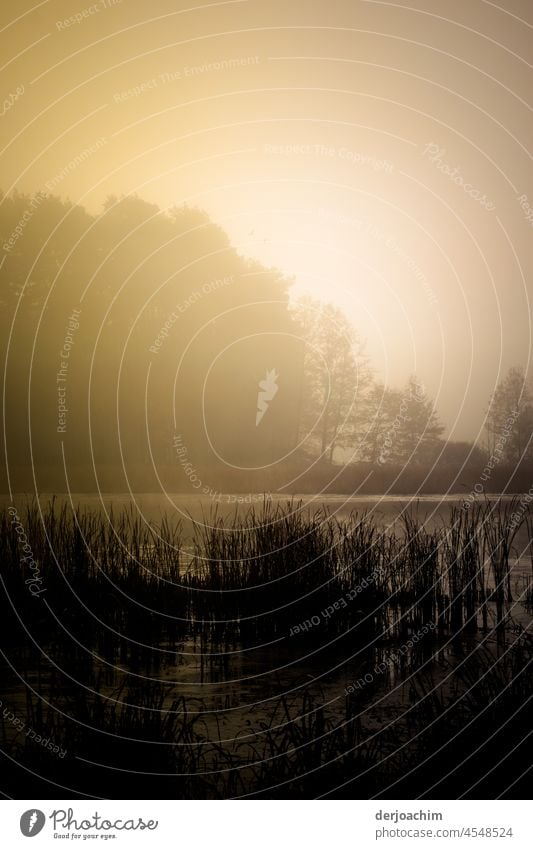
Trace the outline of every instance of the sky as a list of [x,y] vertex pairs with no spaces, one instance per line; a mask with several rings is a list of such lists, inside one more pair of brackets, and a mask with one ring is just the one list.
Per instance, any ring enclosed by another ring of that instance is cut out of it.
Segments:
[[[533,192],[532,146],[533,8],[526,0],[433,3],[426,0],[402,3],[361,0],[295,3],[246,0],[213,3],[127,0],[16,2],[3,0],[0,30],[3,102],[1,118],[0,185],[3,191],[51,191],[97,212],[108,195],[137,194],[164,209],[185,203],[203,207],[227,233],[237,250],[281,271],[294,280],[293,297],[306,293],[341,306],[355,326],[379,379],[398,387],[414,372],[427,388],[452,439],[476,439],[482,432],[487,400],[510,366],[520,364],[529,371],[531,331]],[[87,150],[77,167],[68,165]]]

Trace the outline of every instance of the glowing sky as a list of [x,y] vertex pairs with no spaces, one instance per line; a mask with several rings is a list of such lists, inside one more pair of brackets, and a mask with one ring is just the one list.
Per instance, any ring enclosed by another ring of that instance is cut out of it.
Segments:
[[[48,190],[98,211],[107,195],[135,193],[164,207],[186,202],[203,206],[228,233],[236,248],[295,277],[295,294],[305,291],[343,306],[362,338],[379,376],[396,386],[415,371],[434,397],[452,438],[475,437],[482,424],[488,396],[509,365],[529,365],[532,273],[533,178],[532,174],[533,8],[526,0],[509,0],[503,5],[477,0],[437,4],[424,0],[408,4],[354,0],[287,3],[267,0],[175,4],[167,0],[84,3],[49,0],[36,4],[3,0],[0,36],[2,47],[1,186],[4,192]],[[61,177],[64,168],[85,149],[92,153]]]

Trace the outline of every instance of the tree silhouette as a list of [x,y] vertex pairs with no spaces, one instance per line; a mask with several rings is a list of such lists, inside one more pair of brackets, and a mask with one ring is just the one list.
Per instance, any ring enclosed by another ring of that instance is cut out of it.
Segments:
[[533,432],[533,398],[523,370],[519,365],[510,368],[506,376],[497,386],[490,401],[486,421],[487,442],[489,454],[497,451],[499,458],[509,462],[519,462],[521,458],[533,456],[532,436]]
[[325,304],[308,297],[303,297],[294,305],[294,312],[305,346],[302,368],[302,395],[300,415],[300,431],[308,448],[331,462],[336,448],[345,448],[355,444],[363,406],[363,398],[370,384],[371,373],[364,352],[364,347],[351,324],[340,310],[330,304]]

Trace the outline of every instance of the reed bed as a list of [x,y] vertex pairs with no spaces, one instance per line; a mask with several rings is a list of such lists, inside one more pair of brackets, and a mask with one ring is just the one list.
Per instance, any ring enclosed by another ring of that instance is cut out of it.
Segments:
[[[346,701],[343,719],[334,719],[325,707],[325,694],[307,687],[300,695],[275,699],[268,723],[259,721],[250,710],[241,733],[226,741],[219,726],[217,735],[209,734],[199,702],[192,708],[185,698],[169,700],[169,689],[163,685],[125,686],[106,695],[79,690],[66,697],[51,686],[44,702],[28,694],[28,725],[59,745],[66,755],[60,760],[23,735],[14,736],[8,722],[1,720],[3,752],[19,767],[9,771],[11,783],[3,789],[15,795],[41,792],[41,798],[57,797],[57,786],[68,788],[70,797],[93,795],[106,798],[314,798],[325,795],[334,798],[457,798],[492,798],[501,794],[517,799],[526,790],[531,751],[528,742],[533,681],[530,673],[533,656],[532,638],[524,634],[502,653],[497,647],[481,647],[459,667],[452,669],[445,660],[433,671],[409,667],[407,694],[392,720],[367,723],[378,710],[366,692]],[[61,695],[61,709],[53,702]]]
[[42,514],[36,504],[27,507],[22,520],[44,592],[37,600],[27,588],[32,574],[20,551],[19,538],[5,513],[0,521],[0,552],[8,615],[1,624],[6,641],[20,640],[20,622],[30,621],[39,645],[53,634],[57,650],[72,651],[73,637],[85,646],[91,643],[106,660],[134,664],[160,664],[168,654],[173,660],[187,638],[198,640],[205,651],[238,644],[247,647],[294,637],[293,644],[325,645],[342,638],[354,644],[404,638],[431,622],[440,636],[451,633],[456,641],[480,628],[488,630],[490,610],[498,623],[500,638],[504,634],[508,608],[512,604],[511,577],[514,539],[520,525],[512,521],[514,503],[485,503],[467,511],[452,506],[447,524],[429,531],[414,513],[405,515],[392,529],[380,529],[368,514],[354,514],[342,522],[322,510],[311,514],[296,503],[274,506],[268,502],[228,525],[216,514],[202,525],[195,524],[191,550],[184,549],[181,528],[164,519],[158,527],[145,524],[129,510],[103,520],[101,515],[50,506]]
[[[220,798],[247,795],[310,797],[323,793],[377,795],[400,783],[395,798],[431,786],[424,758],[444,745],[446,770],[454,774],[453,738],[489,704],[488,727],[500,727],[508,710],[519,708],[518,725],[524,722],[522,706],[530,696],[531,639],[512,618],[516,534],[525,532],[533,569],[531,514],[517,511],[517,502],[483,502],[467,511],[453,506],[446,521],[431,527],[412,511],[388,528],[379,527],[371,515],[355,513],[341,521],[324,510],[312,512],[293,501],[277,506],[267,502],[228,522],[215,512],[193,528],[192,540],[185,541],[182,527],[165,518],[156,526],[146,523],[130,510],[108,515],[32,503],[18,514],[31,555],[27,558],[12,518],[5,512],[0,519],[0,554],[3,600],[0,632],[6,684],[26,725],[68,752],[61,762],[2,718],[3,751],[16,763],[13,793],[35,772],[37,788],[57,796],[56,779],[83,796],[98,776],[99,795],[114,796],[118,775],[122,796],[145,798],[147,780],[155,797]],[[294,694],[275,695],[285,687],[267,676],[261,686],[270,706],[257,716],[253,707],[235,714],[230,742],[212,698],[194,699],[171,683],[176,667],[185,663],[195,683],[239,679],[238,656],[243,650],[254,656],[253,674],[261,676],[282,659],[294,681],[302,664],[316,676],[333,667],[351,669],[351,676],[365,683],[346,695],[342,720],[315,683],[294,688]],[[381,694],[395,687],[409,710],[399,726],[375,735],[364,721]],[[476,745],[483,747],[483,729],[466,738],[472,757],[464,782],[482,776]],[[449,652],[466,657],[445,688],[438,686]],[[531,578],[524,576],[520,601],[531,604]],[[451,792],[453,776],[438,783],[439,792]],[[514,730],[494,743],[494,753],[513,737]],[[28,589],[38,574],[38,597]]]

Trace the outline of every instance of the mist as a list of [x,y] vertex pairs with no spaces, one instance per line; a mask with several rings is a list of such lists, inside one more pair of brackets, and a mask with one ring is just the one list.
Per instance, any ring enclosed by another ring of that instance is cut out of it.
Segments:
[[[78,6],[69,0],[5,1],[1,10],[2,84],[0,103],[0,350],[3,425],[0,470],[0,789],[5,798],[166,801],[238,799],[521,799],[528,790],[533,606],[533,383],[531,369],[533,15],[526,0],[402,4],[380,0],[292,3],[231,0],[201,4],[104,0]],[[16,815],[24,837],[54,827],[39,810]],[[64,826],[74,838],[97,827]]]

